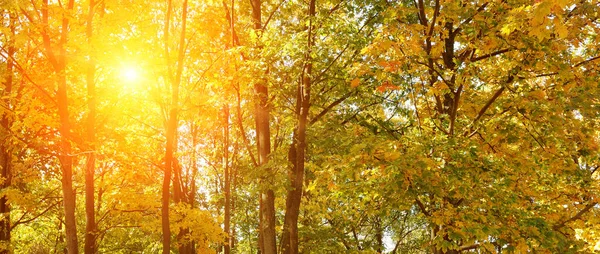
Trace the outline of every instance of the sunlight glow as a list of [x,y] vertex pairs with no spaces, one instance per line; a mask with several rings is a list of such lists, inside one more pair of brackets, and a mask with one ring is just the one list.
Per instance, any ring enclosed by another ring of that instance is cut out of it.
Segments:
[[121,68],[121,77],[124,81],[129,82],[135,82],[139,80],[140,78],[140,76],[139,69],[135,67],[131,66],[125,66]]

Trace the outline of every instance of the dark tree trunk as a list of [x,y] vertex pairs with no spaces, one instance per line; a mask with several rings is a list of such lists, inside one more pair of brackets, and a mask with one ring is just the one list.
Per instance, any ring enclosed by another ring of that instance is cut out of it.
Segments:
[[[87,135],[89,153],[87,155],[85,178],[85,200],[86,222],[86,230],[84,248],[84,252],[87,254],[91,254],[96,253],[96,243],[97,235],[95,215],[94,194],[95,189],[94,184],[96,155],[95,151],[96,147],[95,144],[96,140],[95,133],[96,103],[96,97],[94,77],[95,75],[95,54],[92,52],[89,62],[86,78],[88,93],[88,110],[89,110],[86,129]],[[92,23],[94,14],[95,0],[90,0],[87,20],[86,33],[88,44],[92,45],[92,36],[93,28]]]
[[[0,172],[3,180],[0,185],[2,189],[10,188],[12,184],[12,165],[11,152],[8,144],[12,122],[8,113],[0,115],[0,136],[3,141],[0,144]],[[0,97],[4,98],[3,103],[7,108],[11,108],[10,96],[12,92],[13,80],[13,58],[15,53],[14,40],[15,32],[16,14],[10,11],[9,16],[9,26],[10,32],[8,44],[6,71],[6,75],[4,83],[4,90]],[[9,202],[6,196],[2,196],[0,199],[0,243],[6,244],[10,244],[11,238],[10,207]],[[8,249],[0,250],[0,254],[10,253]]]
[[291,189],[288,191],[286,201],[286,210],[282,240],[282,253],[289,254],[295,254],[299,253],[298,221],[303,191],[306,150],[306,131],[308,124],[308,117],[310,102],[312,67],[312,60],[310,56],[313,44],[313,19],[315,15],[315,0],[309,1],[309,9],[308,13],[309,21],[308,30],[307,51],[305,55],[305,63],[302,72],[302,77],[297,90],[296,106],[297,124],[288,156],[291,163],[292,167],[288,175],[291,183]]
[[227,235],[227,239],[224,248],[224,254],[230,254],[231,249],[230,242],[230,236],[231,206],[231,180],[229,164],[229,108],[226,104],[223,109],[223,115],[224,119],[223,128],[223,156],[224,178],[224,192],[225,196],[224,213],[224,230]]
[[[172,81],[171,85],[172,95],[171,108],[167,119],[166,134],[166,138],[165,159],[162,192],[161,209],[162,231],[163,235],[162,244],[162,254],[170,254],[171,236],[169,217],[169,213],[170,185],[173,165],[174,141],[176,135],[177,119],[177,114],[175,104],[177,97],[174,92],[175,88],[175,85]],[[169,59],[169,29],[172,12],[172,1],[168,0],[168,5],[165,19],[164,34],[165,60],[166,59],[168,71],[166,80],[170,80],[171,71],[170,66],[171,63]]]

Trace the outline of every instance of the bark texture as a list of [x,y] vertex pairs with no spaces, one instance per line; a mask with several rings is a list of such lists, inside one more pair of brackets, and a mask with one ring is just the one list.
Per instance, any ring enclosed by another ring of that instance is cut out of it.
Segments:
[[[268,88],[264,79],[259,78],[254,86],[256,97],[255,103],[256,106],[255,113],[256,134],[258,153],[258,162],[259,166],[264,167],[268,164],[270,152],[270,135],[269,120],[270,116],[268,99],[269,97]],[[275,226],[275,209],[274,207],[275,199],[273,190],[267,187],[260,193],[259,204],[260,208],[259,237],[259,245],[262,254],[274,254],[277,252]],[[261,9],[261,0],[251,0],[253,27],[258,34],[262,33]],[[264,169],[270,172],[269,167]],[[267,179],[261,179],[263,183]]]

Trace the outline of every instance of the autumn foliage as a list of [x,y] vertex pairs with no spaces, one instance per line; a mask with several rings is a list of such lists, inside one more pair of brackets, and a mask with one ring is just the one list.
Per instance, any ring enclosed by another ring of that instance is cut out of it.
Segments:
[[30,1],[10,0],[0,2],[0,253],[280,253],[591,253],[600,250],[600,50],[600,3],[596,0],[498,0],[482,1],[432,0],[397,1],[373,0],[190,1],[186,0],[142,1],[100,0]]

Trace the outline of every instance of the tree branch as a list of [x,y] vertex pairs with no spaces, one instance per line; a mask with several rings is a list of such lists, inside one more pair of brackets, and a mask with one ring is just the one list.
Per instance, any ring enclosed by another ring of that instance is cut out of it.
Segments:
[[49,206],[40,213],[29,219],[25,220],[23,220],[24,216],[28,213],[23,214],[20,219],[11,225],[10,230],[12,231],[17,225],[28,223],[35,220],[43,215],[48,212],[52,208],[59,204],[62,200],[59,201],[54,203]]
[[490,53],[478,57],[474,57],[470,58],[471,63],[472,62],[476,62],[482,60],[499,55],[516,49],[512,48],[506,48],[508,49],[504,49],[500,50]]
[[426,209],[423,203],[417,198],[415,198],[415,201],[417,205],[418,205],[420,209],[423,213],[425,215],[428,217],[432,216],[431,215]]
[[582,216],[597,204],[597,202],[592,202],[584,207],[584,208],[572,217],[558,224],[553,226],[553,230],[557,230],[563,227],[568,223],[573,221],[581,219]]
[[573,66],[574,67],[578,67],[580,66],[596,60],[600,59],[600,56],[596,56],[578,63]]
[[267,26],[271,20],[276,11],[277,11],[286,0],[281,0],[279,4],[276,7],[270,14],[266,21],[265,21],[263,26],[262,29],[263,30],[265,30]]
[[496,100],[503,92],[506,88],[507,85],[511,84],[514,80],[514,75],[511,75],[507,80],[505,85],[504,85],[494,93],[494,94],[488,101],[481,109],[471,125],[475,123],[484,115],[487,110]]
[[311,125],[317,122],[318,121],[332,109],[351,96],[357,92],[353,91],[352,92],[346,93],[346,94],[335,101],[322,110],[320,113],[310,120],[309,125]]

